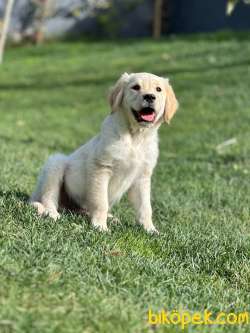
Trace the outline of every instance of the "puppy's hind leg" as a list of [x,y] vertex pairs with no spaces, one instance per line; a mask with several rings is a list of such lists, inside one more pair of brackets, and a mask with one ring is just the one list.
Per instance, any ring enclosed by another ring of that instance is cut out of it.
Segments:
[[47,215],[56,220],[61,216],[58,212],[59,201],[60,189],[62,184],[67,162],[67,157],[61,154],[57,154],[51,156],[45,164],[39,176],[37,186],[35,190],[30,199],[30,204],[37,209],[39,215]]

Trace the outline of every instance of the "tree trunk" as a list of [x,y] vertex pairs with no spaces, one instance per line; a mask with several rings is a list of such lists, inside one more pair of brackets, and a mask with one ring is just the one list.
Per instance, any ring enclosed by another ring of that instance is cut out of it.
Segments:
[[153,33],[153,37],[156,39],[160,38],[162,30],[162,14],[163,0],[155,0],[154,13]]
[[8,0],[6,5],[4,17],[2,29],[0,39],[0,64],[2,63],[3,59],[4,50],[7,37],[8,30],[11,17],[12,10],[13,8],[14,0]]
[[44,24],[45,20],[49,13],[49,9],[50,3],[51,2],[53,1],[45,0],[38,0],[37,3],[38,7],[40,7],[38,10],[38,15],[36,15],[35,20],[35,33],[34,38],[35,44],[42,44],[44,40]]

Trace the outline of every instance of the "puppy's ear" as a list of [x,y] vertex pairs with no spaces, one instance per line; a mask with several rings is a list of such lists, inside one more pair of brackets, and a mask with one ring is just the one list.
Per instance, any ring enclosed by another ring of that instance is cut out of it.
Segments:
[[109,101],[112,111],[113,112],[114,112],[121,106],[123,98],[124,88],[125,83],[127,83],[129,78],[129,74],[127,73],[123,73],[113,88],[112,87],[109,96]]
[[166,78],[165,82],[166,92],[166,102],[165,106],[164,119],[167,124],[170,124],[170,122],[177,110],[179,105],[172,87],[169,83],[169,82]]

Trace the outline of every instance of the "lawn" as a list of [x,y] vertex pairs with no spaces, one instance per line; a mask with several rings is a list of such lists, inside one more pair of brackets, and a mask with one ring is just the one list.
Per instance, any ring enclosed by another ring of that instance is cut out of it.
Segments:
[[[176,332],[182,331],[179,326],[150,326],[147,322],[147,312],[150,307],[155,311],[185,309],[192,313],[206,309],[216,313],[220,311],[239,313],[250,310],[250,104],[249,96],[250,78],[250,34],[219,34],[165,39],[155,42],[148,40],[133,40],[121,42],[58,42],[39,47],[10,48],[6,53],[5,62],[0,69],[0,316],[0,333],[22,332],[29,333],[106,333]],[[180,103],[180,108],[171,126],[163,125],[160,131],[160,158],[153,178],[152,199],[154,214],[154,222],[160,233],[159,237],[147,235],[135,222],[133,212],[125,198],[114,209],[114,213],[122,222],[111,227],[111,234],[100,234],[79,216],[66,214],[57,222],[39,218],[26,201],[34,187],[39,168],[48,156],[55,152],[69,153],[98,132],[102,121],[109,112],[106,96],[109,88],[123,71],[133,72],[147,71],[170,78]],[[183,332],[250,332],[249,324],[240,326],[188,326]],[[218,149],[218,145],[234,137],[237,143]]]

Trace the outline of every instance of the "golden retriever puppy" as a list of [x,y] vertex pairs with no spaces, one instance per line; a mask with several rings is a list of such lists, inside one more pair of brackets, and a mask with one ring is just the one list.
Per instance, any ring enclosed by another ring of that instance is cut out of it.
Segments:
[[93,138],[70,155],[55,154],[49,158],[42,170],[35,190],[30,199],[31,204],[35,207],[40,215],[47,215],[56,220],[60,217],[59,212],[61,208],[66,207],[86,212],[90,217],[92,225],[101,230],[107,230],[107,220],[110,210],[114,204],[120,200],[124,193],[128,192],[128,197],[135,209],[138,221],[147,232],[157,232],[152,220],[152,212],[150,196],[151,178],[158,156],[158,129],[163,122],[169,123],[177,110],[178,104],[172,88],[168,80],[149,73],[136,73],[130,74],[124,73],[112,89],[109,98],[111,109],[111,114],[107,116],[102,125],[100,134]]

